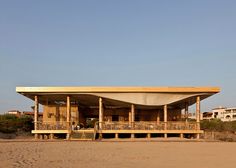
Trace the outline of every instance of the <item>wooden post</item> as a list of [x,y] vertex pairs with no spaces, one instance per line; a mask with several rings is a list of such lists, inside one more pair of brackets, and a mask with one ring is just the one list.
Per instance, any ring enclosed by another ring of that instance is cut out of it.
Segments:
[[185,120],[187,123],[188,119],[188,117],[189,113],[188,115],[189,110],[188,112],[188,106],[189,108],[187,101],[185,104]]
[[43,134],[38,134],[39,139],[43,140]]
[[165,130],[167,130],[167,119],[168,121],[167,113],[168,113],[167,109],[167,105],[164,105],[164,120],[165,126]]
[[99,129],[102,130],[103,124],[103,102],[101,96],[99,99]]
[[[78,108],[79,104],[78,101],[75,101],[76,106],[77,104],[77,108],[76,111],[78,112],[75,112],[75,120],[74,118],[75,126],[77,127],[79,124],[79,106]],[[76,129],[77,129],[78,128],[76,128]]]
[[196,120],[198,124],[200,121],[200,96],[197,96],[196,103]]
[[[39,107],[38,96],[37,95],[33,98],[35,98],[35,102],[34,113],[34,129],[37,130],[38,130],[38,117]],[[35,134],[35,139],[38,139],[38,134]]]
[[134,123],[135,125],[135,107],[133,103],[131,106],[131,124],[133,129],[135,127]]
[[52,132],[50,135],[50,139],[53,140],[54,138],[54,134]]
[[134,139],[135,138],[135,134],[133,133],[131,133],[131,139]]
[[160,122],[160,113],[158,109],[157,114],[157,124],[161,123]]
[[70,100],[70,96],[67,96],[67,129],[69,132],[67,135],[67,139],[71,138],[70,137],[71,131],[71,109]]
[[130,110],[128,114],[129,116],[129,125],[131,128],[132,124],[132,117],[131,112]]
[[164,135],[164,138],[168,138],[168,136],[166,132]]
[[[164,105],[164,128],[166,132],[167,128],[167,121],[168,119],[167,114],[168,113],[167,109],[168,111],[167,107],[168,109],[167,105]],[[164,137],[167,138],[167,133],[166,134],[165,132]]]
[[118,139],[119,137],[118,133],[115,133],[115,139]]
[[[197,126],[197,130],[200,130],[200,96],[197,96],[196,101],[196,118]],[[201,138],[200,137],[199,133],[198,135],[197,133],[197,139]]]
[[43,139],[47,139],[46,140],[48,139],[48,135],[46,134],[45,133]]
[[77,121],[77,125],[80,125],[80,111],[78,107],[78,114]]

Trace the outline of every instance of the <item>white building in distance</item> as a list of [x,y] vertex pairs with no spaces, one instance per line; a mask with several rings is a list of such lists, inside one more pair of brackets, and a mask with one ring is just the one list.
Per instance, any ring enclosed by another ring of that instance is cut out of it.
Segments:
[[203,112],[203,119],[220,119],[220,120],[225,122],[228,121],[236,121],[236,107],[233,108],[220,107],[212,109],[212,112],[207,112],[204,114]]

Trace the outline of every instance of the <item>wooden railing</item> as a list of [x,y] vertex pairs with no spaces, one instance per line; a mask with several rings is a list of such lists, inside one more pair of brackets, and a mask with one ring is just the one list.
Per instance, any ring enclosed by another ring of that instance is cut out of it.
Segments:
[[[102,128],[99,128],[99,124],[97,122],[95,125],[94,129],[97,130],[143,130],[197,130],[198,126],[196,122],[179,122],[169,121],[166,123],[162,122],[156,123],[158,122],[136,122],[132,123],[126,122],[106,122],[102,124]],[[37,130],[67,130],[68,128],[68,123],[66,122],[37,122]]]
[[197,130],[197,123],[195,122],[175,122],[169,121],[166,123],[162,122],[156,123],[158,122],[135,122],[132,124],[128,122],[107,122],[102,124],[102,130],[165,130],[166,127],[166,130]]
[[67,122],[60,122],[57,121],[53,122],[37,122],[37,130],[67,130]]
[[197,130],[198,126],[197,128],[197,123],[195,122],[167,122],[167,130]]

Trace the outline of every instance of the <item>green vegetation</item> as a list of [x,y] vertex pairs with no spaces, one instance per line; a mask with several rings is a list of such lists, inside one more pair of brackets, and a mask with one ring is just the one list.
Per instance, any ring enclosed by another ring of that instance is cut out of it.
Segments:
[[15,133],[19,131],[28,132],[30,132],[33,128],[33,119],[31,117],[25,116],[17,117],[13,115],[5,114],[4,115],[0,115],[0,132],[3,133]]
[[201,121],[200,126],[201,124],[201,129],[206,131],[210,131],[225,132],[236,132],[236,121],[226,122],[222,122],[221,120],[217,119],[213,119],[211,120],[205,120]]
[[96,122],[98,122],[98,119],[90,119],[86,121],[87,128],[94,128]]

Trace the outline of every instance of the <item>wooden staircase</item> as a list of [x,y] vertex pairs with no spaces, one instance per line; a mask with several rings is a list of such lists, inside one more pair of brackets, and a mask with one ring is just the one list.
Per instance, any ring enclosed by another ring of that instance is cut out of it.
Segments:
[[96,136],[96,132],[95,129],[86,129],[82,130],[73,130],[71,134],[71,138],[69,139],[74,140],[95,140]]

